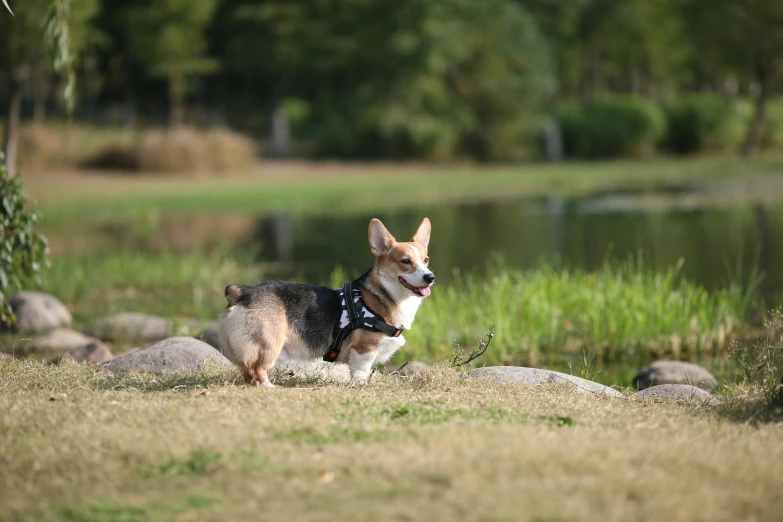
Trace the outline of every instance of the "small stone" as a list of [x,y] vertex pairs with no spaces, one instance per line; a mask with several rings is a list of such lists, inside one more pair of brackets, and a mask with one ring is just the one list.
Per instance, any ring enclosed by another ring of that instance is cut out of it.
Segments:
[[652,386],[664,384],[691,384],[708,391],[713,390],[718,384],[718,380],[708,371],[704,368],[695,364],[685,362],[660,360],[656,361],[640,370],[634,378],[632,383],[634,387],[643,390]]
[[699,403],[714,406],[723,404],[718,398],[706,391],[693,385],[677,384],[664,384],[650,387],[636,393],[634,398],[646,401],[657,402],[676,401],[680,403]]
[[89,330],[91,334],[102,339],[127,342],[140,341],[152,342],[168,338],[175,334],[175,326],[173,321],[162,317],[138,313],[120,313],[115,315],[103,318],[97,321]]
[[15,331],[24,332],[38,332],[57,327],[70,327],[72,320],[70,312],[60,300],[55,297],[45,293],[33,291],[21,291],[10,297],[9,302],[16,316],[16,320],[12,327]]
[[618,398],[625,397],[619,391],[592,381],[550,370],[534,368],[507,366],[495,366],[478,368],[464,372],[464,376],[487,378],[490,382],[503,383],[520,383],[532,386],[537,386],[543,384],[557,384],[568,385],[576,392],[587,395],[595,395]]
[[65,353],[56,361],[60,364],[66,363],[85,363],[95,365],[111,360],[113,356],[110,350],[102,343],[98,341],[86,345]]
[[113,358],[110,350],[98,339],[85,335],[78,331],[62,328],[54,328],[42,335],[20,342],[18,346],[20,353],[56,363],[68,362],[97,364]]

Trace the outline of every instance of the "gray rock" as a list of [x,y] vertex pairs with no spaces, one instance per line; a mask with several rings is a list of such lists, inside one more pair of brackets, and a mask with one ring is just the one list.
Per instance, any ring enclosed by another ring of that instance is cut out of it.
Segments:
[[218,323],[212,323],[209,327],[203,330],[194,337],[210,345],[214,348],[223,353],[220,344],[219,328]]
[[639,400],[658,402],[676,401],[680,403],[691,403],[693,402],[715,406],[723,403],[713,395],[706,391],[693,385],[677,384],[664,384],[650,387],[636,393],[634,397]]
[[29,291],[21,291],[10,297],[9,302],[16,316],[16,321],[12,329],[22,332],[38,332],[57,327],[70,327],[72,320],[71,314],[60,300],[50,295],[41,292]]
[[46,351],[57,352],[65,352],[76,349],[94,342],[101,342],[96,339],[74,330],[63,328],[54,328],[43,334],[26,340],[20,344],[20,347],[26,350]]
[[42,335],[26,341],[20,344],[20,349],[27,354],[58,362],[65,357],[72,362],[98,364],[112,358],[110,350],[99,340],[85,335],[77,331],[61,328],[55,328]]
[[221,354],[208,344],[190,337],[172,337],[156,343],[148,347],[110,360],[101,364],[101,366],[114,371],[134,371],[159,374],[171,372],[196,372],[201,370],[207,361],[211,361],[219,365],[229,367],[233,364]]
[[601,395],[611,397],[624,397],[621,392],[595,382],[559,372],[543,369],[508,366],[495,366],[478,368],[464,372],[465,376],[486,378],[492,382],[503,383],[515,382],[533,386],[548,384],[568,385],[576,392],[589,395]]
[[0,360],[13,360],[14,358],[14,356],[10,354],[4,353],[0,353]]
[[418,361],[411,361],[403,365],[391,365],[386,367],[387,374],[391,374],[403,376],[409,376],[424,373],[430,366],[426,363]]
[[165,339],[175,334],[175,326],[173,321],[162,317],[137,313],[121,313],[98,320],[88,331],[99,338],[120,341],[145,341],[152,342]]
[[78,364],[83,363],[95,365],[111,360],[113,356],[110,350],[102,342],[98,341],[80,347],[74,350],[69,351],[58,357],[54,362],[59,364],[68,363],[74,363]]
[[633,386],[641,390],[647,389],[652,386],[664,384],[691,384],[708,391],[712,390],[717,386],[718,382],[716,378],[708,371],[702,367],[691,363],[661,360],[653,363],[641,369],[633,379]]

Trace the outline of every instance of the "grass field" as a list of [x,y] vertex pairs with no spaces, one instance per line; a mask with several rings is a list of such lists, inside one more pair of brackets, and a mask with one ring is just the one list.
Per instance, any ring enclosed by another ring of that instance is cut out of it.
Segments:
[[411,378],[376,375],[366,387],[293,381],[270,392],[238,385],[238,372],[212,369],[201,374],[165,377],[117,376],[85,367],[41,365],[31,361],[0,361],[0,520],[72,520],[76,521],[280,519],[303,520],[705,520],[778,520],[783,507],[779,466],[783,459],[783,434],[778,423],[746,423],[745,406],[754,400],[735,394],[724,407],[686,406],[582,396],[565,389],[498,385],[459,377],[451,370],[439,368]]

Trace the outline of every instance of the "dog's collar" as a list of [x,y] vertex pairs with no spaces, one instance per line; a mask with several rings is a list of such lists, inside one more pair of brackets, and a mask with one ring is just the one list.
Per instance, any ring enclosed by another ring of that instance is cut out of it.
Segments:
[[336,290],[340,298],[341,304],[341,315],[334,329],[334,340],[323,359],[328,362],[335,362],[339,355],[342,344],[350,332],[358,328],[381,332],[391,337],[399,337],[404,330],[388,324],[368,307],[361,298],[361,294],[358,288],[354,288],[353,283],[347,283],[340,289]]

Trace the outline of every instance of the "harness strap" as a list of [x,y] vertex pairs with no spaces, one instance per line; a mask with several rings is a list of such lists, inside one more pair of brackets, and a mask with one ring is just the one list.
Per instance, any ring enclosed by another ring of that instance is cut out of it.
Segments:
[[[386,323],[363,303],[361,299],[358,290],[354,295],[354,291],[352,283],[345,283],[342,288],[342,300],[345,306],[349,322],[345,327],[340,328],[340,318],[335,328],[335,337],[333,342],[326,354],[324,355],[323,360],[329,362],[335,362],[339,355],[343,341],[354,330],[358,328],[362,328],[374,331],[380,331],[391,337],[399,337],[405,329],[395,327]],[[357,302],[365,312],[362,318],[358,316],[356,308]],[[369,311],[370,317],[366,316]],[[358,297],[358,301],[353,300]]]
[[359,328],[359,322],[354,301],[353,289],[351,283],[347,283],[343,285],[343,294],[351,327],[351,330]]

